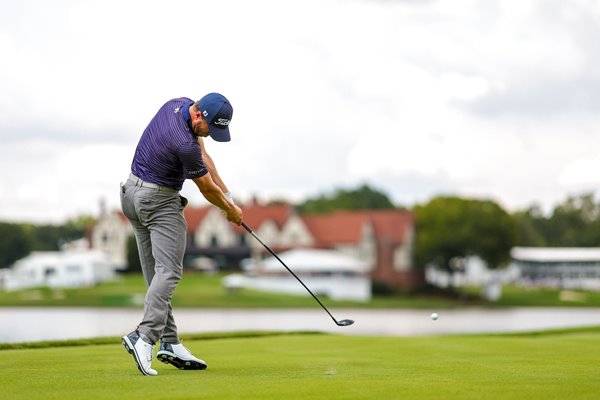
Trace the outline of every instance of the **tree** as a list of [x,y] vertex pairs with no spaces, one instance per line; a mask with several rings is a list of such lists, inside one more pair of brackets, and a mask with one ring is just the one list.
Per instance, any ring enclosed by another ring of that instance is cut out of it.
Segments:
[[392,209],[396,208],[385,193],[376,190],[365,184],[355,189],[346,190],[342,189],[337,189],[331,196],[323,195],[316,198],[306,200],[306,201],[298,206],[299,213],[326,213],[338,210]]
[[517,245],[528,247],[542,247],[547,246],[547,239],[544,233],[547,229],[548,225],[548,219],[544,216],[540,207],[536,205],[534,205],[522,211],[518,211],[512,215],[517,225]]
[[594,194],[585,194],[580,196],[570,197],[564,202],[555,207],[552,215],[550,218],[547,232],[549,245],[557,246],[598,246],[600,242],[599,220],[600,212],[600,204],[594,202]]
[[25,230],[22,225],[0,222],[0,268],[6,268],[11,266],[14,262],[27,255],[28,255],[31,250],[31,243]]
[[426,204],[414,208],[417,230],[415,254],[418,265],[424,266],[431,263],[450,270],[455,260],[466,257],[476,255],[486,262],[489,268],[496,268],[508,262],[510,258],[510,249],[515,245],[517,234],[516,225],[512,217],[508,214],[497,204],[488,200],[464,199],[456,197],[436,197]]
[[60,225],[34,225],[30,224],[22,225],[31,242],[31,246],[32,250],[41,251],[55,251],[59,250],[62,244],[85,237],[87,229],[94,224],[94,220],[90,217],[83,216],[68,221],[64,224]]
[[531,207],[523,211],[515,213],[514,217],[517,222],[519,231],[518,244],[522,246],[543,246],[566,247],[577,246],[584,247],[600,245],[600,203],[596,202],[592,193],[569,197],[563,202],[557,205],[549,216],[544,216],[540,208],[536,206]]
[[127,272],[142,272],[141,264],[139,256],[139,253],[136,240],[134,234],[128,237],[126,249],[127,249],[126,259],[127,257]]

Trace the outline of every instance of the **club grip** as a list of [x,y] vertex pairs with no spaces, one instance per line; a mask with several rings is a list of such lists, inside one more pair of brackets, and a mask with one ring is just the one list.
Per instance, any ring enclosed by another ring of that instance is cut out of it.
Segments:
[[252,233],[253,232],[251,228],[242,221],[241,225],[250,233]]

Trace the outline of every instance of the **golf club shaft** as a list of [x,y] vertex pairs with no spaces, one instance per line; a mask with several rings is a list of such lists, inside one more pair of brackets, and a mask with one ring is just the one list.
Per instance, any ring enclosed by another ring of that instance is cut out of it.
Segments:
[[242,226],[260,243],[287,269],[310,294],[319,304],[327,313],[333,320],[335,323],[339,325],[339,323],[322,303],[312,292],[293,271],[280,259],[278,255],[274,252],[254,233],[252,229],[247,226],[243,221]]

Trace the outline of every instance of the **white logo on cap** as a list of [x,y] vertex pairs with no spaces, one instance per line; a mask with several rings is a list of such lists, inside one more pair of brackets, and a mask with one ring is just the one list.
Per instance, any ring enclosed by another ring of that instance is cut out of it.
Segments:
[[219,125],[228,126],[231,120],[223,118],[219,118],[213,122],[215,125]]
[[203,116],[206,117],[208,116],[208,112],[206,110],[202,112]]

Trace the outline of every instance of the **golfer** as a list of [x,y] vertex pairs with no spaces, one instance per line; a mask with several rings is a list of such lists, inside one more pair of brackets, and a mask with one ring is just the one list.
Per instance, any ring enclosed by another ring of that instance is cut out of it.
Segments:
[[126,350],[132,355],[139,370],[144,375],[158,375],[151,365],[154,344],[161,340],[157,358],[180,369],[205,369],[208,364],[194,356],[180,342],[171,306],[172,295],[182,276],[187,225],[182,212],[188,200],[178,194],[185,179],[192,179],[207,200],[222,210],[229,221],[239,225],[242,221],[242,210],[233,203],[230,192],[220,177],[212,160],[205,151],[203,137],[210,136],[218,142],[230,141],[229,125],[233,111],[231,104],[223,95],[211,92],[196,102],[187,98],[178,98],[169,101],[162,106],[144,131],[135,151],[129,178],[121,187],[121,202],[122,210],[133,226],[139,252],[142,270],[147,287],[143,318],[135,330],[122,338]]

